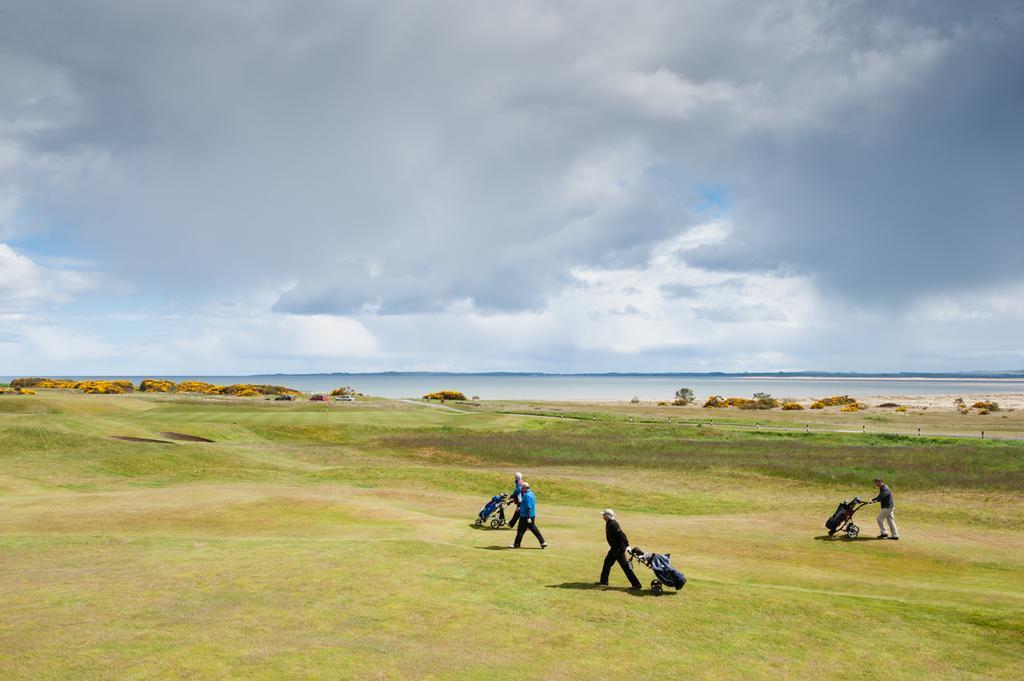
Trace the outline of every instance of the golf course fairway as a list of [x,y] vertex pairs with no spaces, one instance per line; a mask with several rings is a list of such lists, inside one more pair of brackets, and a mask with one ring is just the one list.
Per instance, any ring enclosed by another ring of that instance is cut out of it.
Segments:
[[[57,679],[757,679],[762,678],[1021,679],[1024,646],[1024,443],[881,435],[757,432],[636,422],[551,418],[488,411],[461,413],[387,400],[323,405],[257,400],[75,394],[44,390],[34,396],[0,396],[0,680]],[[670,555],[689,582],[681,591],[652,596],[649,569],[634,565],[645,591],[632,593],[617,566],[609,588],[594,587],[607,548],[600,510],[613,507],[633,546]],[[475,514],[491,495],[509,491],[519,469],[536,492],[539,525],[551,546],[542,551],[528,532],[521,551],[509,550],[513,531],[473,526]],[[883,477],[894,490],[901,541],[876,541],[875,505],[857,514],[859,539],[826,538],[823,523],[843,499],[874,496],[874,477]],[[176,441],[165,433],[185,434],[213,442]]]

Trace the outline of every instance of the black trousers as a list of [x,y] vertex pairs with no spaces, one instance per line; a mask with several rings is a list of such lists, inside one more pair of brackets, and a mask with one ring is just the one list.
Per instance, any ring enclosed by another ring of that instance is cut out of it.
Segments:
[[631,585],[635,587],[641,587],[641,584],[624,555],[624,550],[610,549],[604,560],[601,576],[599,581],[603,584],[607,584],[609,578],[612,565],[616,562],[620,565]]
[[508,524],[510,528],[514,528],[517,522],[520,518],[519,513],[519,509],[517,506],[512,516],[508,519]]
[[520,518],[514,543],[514,547],[520,547],[522,539],[528,528],[542,545],[545,543],[543,536],[537,527],[535,519],[532,522],[525,518]]

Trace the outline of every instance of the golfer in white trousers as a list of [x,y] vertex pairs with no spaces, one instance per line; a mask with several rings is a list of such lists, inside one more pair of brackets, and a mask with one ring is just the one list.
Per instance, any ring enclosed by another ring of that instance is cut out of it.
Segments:
[[[894,499],[890,488],[880,479],[875,479],[874,482],[879,489],[879,493],[872,501],[880,502],[881,509],[877,517],[877,522],[880,532],[878,538],[881,539],[889,538],[893,540],[899,540],[899,533],[894,518]],[[885,523],[887,523],[890,534],[886,533]]]

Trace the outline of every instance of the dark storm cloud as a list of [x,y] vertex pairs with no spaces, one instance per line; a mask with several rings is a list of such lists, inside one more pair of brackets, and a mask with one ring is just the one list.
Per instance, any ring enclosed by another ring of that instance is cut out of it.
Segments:
[[729,242],[701,248],[688,259],[692,264],[730,269],[791,267],[811,274],[834,292],[870,301],[895,291],[902,300],[917,294],[1021,279],[1024,274],[1024,119],[1024,41],[998,40],[951,47],[940,67],[885,102],[878,102],[879,111],[859,109],[837,115],[835,125],[786,142],[761,140],[750,149],[750,171],[737,191],[735,231]]
[[734,233],[727,242],[690,253],[690,264],[735,271],[773,269],[806,273],[835,292],[870,302],[889,289],[912,295],[1021,275],[1023,39],[1017,3],[708,2],[658,4],[298,3],[29,3],[7,7],[0,28],[0,143],[16,149],[21,163],[0,167],[0,189],[18,196],[21,228],[45,228],[143,290],[198,298],[269,282],[284,291],[274,309],[296,313],[433,312],[468,301],[483,312],[537,310],[574,279],[574,268],[642,267],[656,244],[708,218],[706,186],[724,187]]

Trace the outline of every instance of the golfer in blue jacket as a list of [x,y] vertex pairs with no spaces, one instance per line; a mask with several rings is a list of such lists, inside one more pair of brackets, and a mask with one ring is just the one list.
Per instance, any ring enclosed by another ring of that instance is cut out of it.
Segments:
[[548,546],[543,537],[536,525],[536,503],[535,496],[530,487],[529,483],[521,481],[522,497],[521,505],[519,507],[519,514],[520,518],[514,543],[509,548],[520,549],[522,538],[528,528],[539,541],[542,550]]

